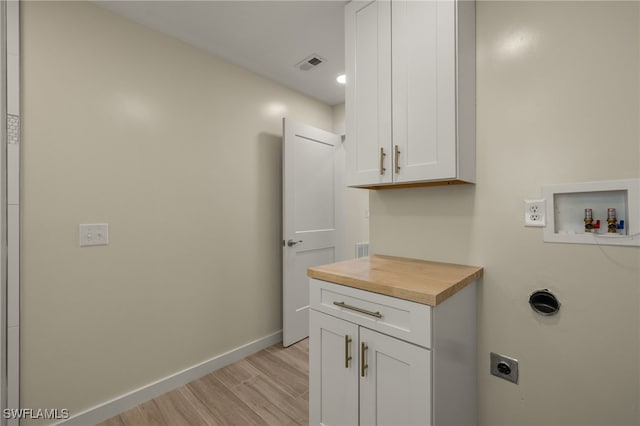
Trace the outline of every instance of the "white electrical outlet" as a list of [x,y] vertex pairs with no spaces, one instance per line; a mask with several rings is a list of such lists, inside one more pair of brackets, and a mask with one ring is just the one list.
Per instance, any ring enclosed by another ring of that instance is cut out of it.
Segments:
[[543,199],[539,200],[524,200],[524,222],[525,226],[532,227],[542,227],[546,226],[546,200]]
[[104,245],[108,245],[109,241],[108,224],[104,223],[100,224],[79,224],[79,242],[81,247],[88,246]]

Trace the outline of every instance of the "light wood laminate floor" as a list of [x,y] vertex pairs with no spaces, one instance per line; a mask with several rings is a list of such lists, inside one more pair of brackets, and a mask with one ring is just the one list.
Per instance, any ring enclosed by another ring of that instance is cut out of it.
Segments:
[[144,403],[132,409],[99,424],[99,426],[138,426],[165,425],[169,426],[190,425],[308,425],[308,338],[285,349],[281,343],[277,344],[179,388]]

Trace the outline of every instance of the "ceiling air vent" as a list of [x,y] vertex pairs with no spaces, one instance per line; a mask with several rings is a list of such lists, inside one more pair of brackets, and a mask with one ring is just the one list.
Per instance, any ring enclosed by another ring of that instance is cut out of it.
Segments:
[[314,68],[323,63],[327,60],[318,55],[314,54],[299,62],[296,67],[303,71],[307,71]]

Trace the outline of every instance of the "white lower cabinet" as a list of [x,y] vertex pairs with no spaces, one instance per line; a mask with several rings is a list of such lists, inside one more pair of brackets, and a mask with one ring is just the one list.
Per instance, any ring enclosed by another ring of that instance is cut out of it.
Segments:
[[311,310],[310,315],[309,359],[310,365],[310,425],[358,425],[359,414],[358,391],[358,325],[345,321]]
[[431,425],[430,399],[431,381],[431,355],[429,350],[311,309],[310,314],[310,394],[310,425],[317,425]]
[[360,349],[361,363],[366,367],[360,378],[360,423],[364,425],[396,425],[400,426],[421,425],[431,425],[430,399],[431,377],[431,354],[430,350],[360,327]]
[[[477,424],[475,348],[475,289],[472,285],[452,297],[441,306],[434,307],[349,287],[312,279],[310,294],[310,335],[309,348],[310,372],[310,425],[440,426],[445,425],[465,426]],[[436,323],[440,315],[442,324]]]

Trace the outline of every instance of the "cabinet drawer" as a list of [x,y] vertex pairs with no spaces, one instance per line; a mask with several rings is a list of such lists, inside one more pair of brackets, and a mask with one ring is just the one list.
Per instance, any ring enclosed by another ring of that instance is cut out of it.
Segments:
[[310,279],[310,308],[351,322],[365,327],[431,349],[431,306],[344,286],[315,279]]

